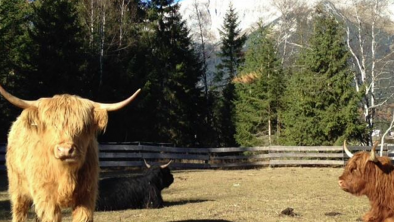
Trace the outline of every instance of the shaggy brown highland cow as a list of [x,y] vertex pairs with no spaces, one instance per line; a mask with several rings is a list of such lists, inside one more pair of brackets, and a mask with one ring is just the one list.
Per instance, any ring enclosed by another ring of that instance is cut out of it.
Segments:
[[97,133],[104,130],[107,124],[108,118],[107,112],[120,109],[133,100],[139,91],[124,101],[113,104],[102,104],[72,95],[57,95],[51,98],[44,98],[34,101],[22,100],[9,94],[0,85],[0,93],[12,104],[24,110],[13,124],[9,132],[6,157],[6,164],[9,183],[9,191],[12,208],[12,222],[21,222],[26,220],[29,208],[33,203],[38,220],[45,222],[55,222],[61,221],[61,208],[72,208],[73,222],[93,221],[93,217],[98,187],[98,175],[99,171]]
[[379,143],[375,143],[371,151],[372,152],[359,152],[353,155],[346,147],[346,140],[344,143],[344,149],[350,158],[345,168],[343,173],[339,178],[338,182],[341,189],[352,194],[357,196],[366,195],[369,199],[371,207],[370,211],[363,216],[363,221],[368,222],[394,222],[394,167],[391,162],[391,159],[387,157],[376,157],[375,150],[378,144]]

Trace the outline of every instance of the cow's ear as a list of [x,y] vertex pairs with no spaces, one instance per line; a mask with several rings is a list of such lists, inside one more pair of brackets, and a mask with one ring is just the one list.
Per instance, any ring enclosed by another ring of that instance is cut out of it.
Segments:
[[94,119],[96,123],[99,130],[104,132],[106,128],[108,121],[108,115],[107,111],[103,109],[95,108],[94,111]]
[[37,129],[38,126],[40,122],[39,121],[38,108],[33,106],[25,109],[24,109],[22,113],[20,118],[22,118],[26,128],[33,129]]

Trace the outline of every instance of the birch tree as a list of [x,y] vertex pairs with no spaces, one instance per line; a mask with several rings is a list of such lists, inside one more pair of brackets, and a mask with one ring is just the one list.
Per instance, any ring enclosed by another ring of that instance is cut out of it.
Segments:
[[276,0],[272,2],[274,6],[281,14],[280,19],[280,25],[278,25],[276,42],[278,50],[282,52],[281,59],[282,66],[285,62],[285,61],[289,59],[289,55],[291,51],[294,44],[292,44],[290,39],[292,34],[291,30],[296,28],[297,24],[295,21],[294,12],[301,8],[302,4],[298,1],[290,0]]
[[376,109],[387,103],[394,95],[392,85],[391,71],[394,65],[394,56],[392,51],[388,50],[388,39],[387,30],[394,27],[394,23],[389,20],[387,12],[388,0],[353,0],[348,2],[350,5],[344,10],[340,14],[346,25],[347,45],[352,56],[354,73],[354,81],[357,92],[361,93],[363,97],[362,104],[362,109],[363,117],[370,131],[369,145],[372,145],[372,131],[374,128]]
[[[116,76],[120,73],[126,73],[123,67],[127,67],[126,54],[130,52],[130,49],[136,41],[136,32],[133,31],[137,26],[138,8],[139,0],[119,0],[115,1],[105,0],[85,0],[80,2],[79,8],[83,25],[87,34],[85,38],[89,42],[90,52],[92,56],[91,68],[91,79],[93,79],[93,85],[96,90],[95,94],[99,94],[103,91],[103,86],[109,88],[109,79],[122,81]],[[112,70],[108,74],[106,70]]]
[[383,134],[381,138],[380,156],[383,156],[384,142],[385,138],[389,133],[392,129],[394,125],[394,111],[393,114],[392,119],[390,124],[386,130]]
[[203,64],[203,78],[202,80],[204,87],[205,98],[208,100],[208,92],[210,84],[209,81],[209,69],[208,71],[209,60],[214,54],[214,48],[209,43],[213,41],[214,37],[210,29],[211,24],[211,20],[209,12],[209,1],[203,1],[193,0],[191,5],[191,9],[192,13],[191,12],[189,18],[191,29],[191,34],[193,39],[195,43],[195,48],[200,57]]

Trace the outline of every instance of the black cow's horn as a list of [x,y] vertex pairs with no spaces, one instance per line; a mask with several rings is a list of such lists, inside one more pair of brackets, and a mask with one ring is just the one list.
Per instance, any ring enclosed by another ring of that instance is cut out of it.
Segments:
[[170,161],[166,164],[164,165],[159,166],[163,169],[169,166],[172,162],[172,160]]
[[152,166],[148,164],[144,158],[144,162],[147,168],[150,168]]
[[344,142],[343,147],[345,152],[349,158],[353,157],[353,155],[348,149],[346,144],[346,140],[344,140]]

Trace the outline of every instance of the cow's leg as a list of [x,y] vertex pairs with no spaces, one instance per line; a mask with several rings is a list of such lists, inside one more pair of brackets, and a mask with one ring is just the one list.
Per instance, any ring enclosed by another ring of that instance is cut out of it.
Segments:
[[149,198],[147,202],[147,208],[162,208],[163,206],[163,201],[162,197],[161,192],[157,187],[151,185],[149,193]]
[[32,200],[24,193],[23,188],[23,176],[18,174],[12,169],[16,168],[10,163],[8,163],[7,166],[7,173],[9,184],[8,191],[10,195],[10,199],[12,211],[12,221],[15,222],[22,222],[26,220],[27,218],[28,211],[32,203]]
[[[88,191],[84,191],[86,192],[81,192],[76,200],[72,215],[73,219],[72,221],[75,222],[92,222],[93,220],[93,215],[95,208],[96,196],[96,192],[89,193]],[[92,191],[96,191],[95,187]]]
[[52,192],[44,193],[45,192],[40,192],[35,194],[33,198],[35,209],[36,214],[39,221],[44,222],[58,222],[62,221],[61,208],[57,205]]
[[164,203],[162,202],[164,202],[161,194],[159,190],[158,193],[159,191],[157,198],[156,197],[154,204],[153,202],[153,207],[156,208],[160,208],[164,207]]
[[26,221],[27,217],[28,211],[32,203],[30,199],[28,197],[21,195],[17,193],[12,193],[10,198],[12,207],[12,221],[15,222],[21,222]]
[[75,199],[72,216],[73,218],[73,222],[93,222],[93,214],[95,209],[96,201],[98,190],[99,167],[97,152],[96,154],[97,147],[89,147],[87,155],[90,158],[87,158],[84,166],[79,170],[78,179],[78,188],[76,191]]
[[42,222],[60,222],[62,219],[61,210],[59,206],[56,206],[52,204],[35,204],[35,211],[37,216],[36,220]]
[[94,202],[88,201],[84,201],[84,203],[79,203],[74,207],[72,215],[73,219],[72,221],[75,222],[92,222],[93,220],[93,214],[95,205]]
[[365,222],[381,222],[383,221],[383,217],[382,219],[380,212],[375,212],[371,210],[372,211],[367,212],[363,217],[362,220]]

